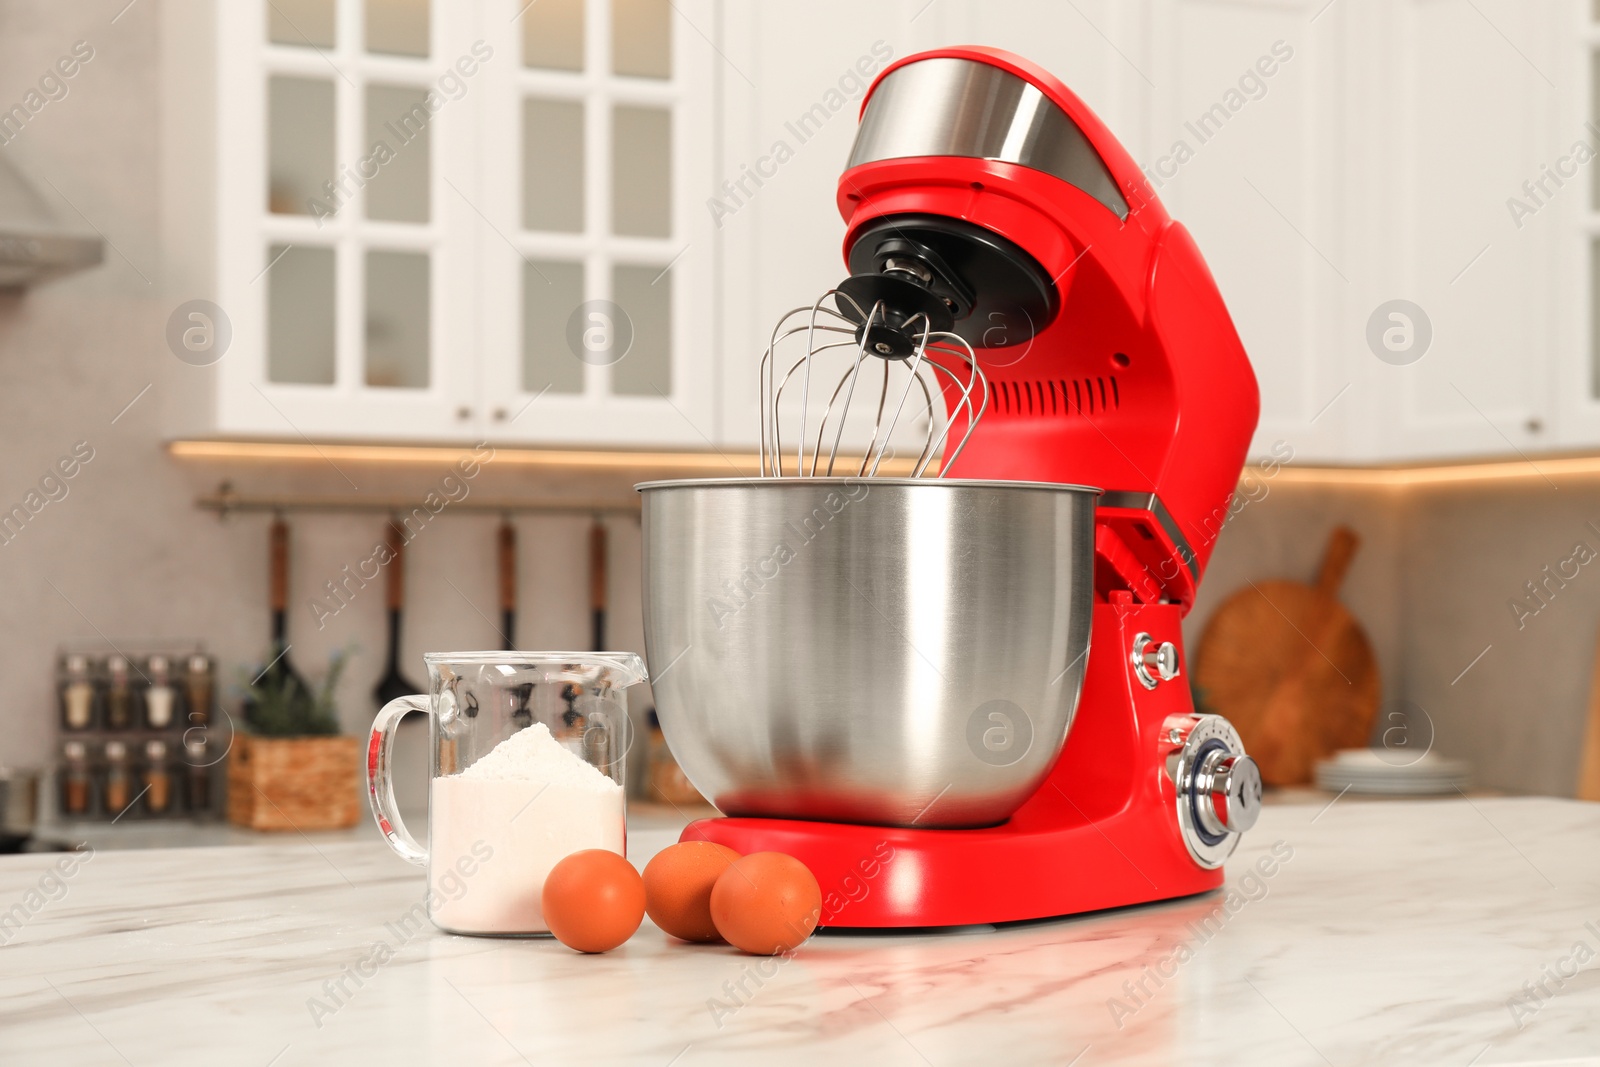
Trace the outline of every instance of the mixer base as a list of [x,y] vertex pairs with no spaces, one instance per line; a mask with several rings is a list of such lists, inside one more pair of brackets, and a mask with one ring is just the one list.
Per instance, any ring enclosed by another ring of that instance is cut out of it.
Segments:
[[1165,822],[1155,835],[1136,818],[1028,828],[1018,817],[999,827],[972,830],[922,830],[773,819],[719,818],[696,821],[684,830],[682,840],[713,840],[739,852],[778,851],[797,857],[816,875],[823,896],[819,926],[834,928],[878,928],[955,926],[1063,916],[1190,895],[1221,886],[1223,871],[1201,869],[1178,850],[1141,848],[1141,842],[1171,838],[1171,812],[1162,811]]

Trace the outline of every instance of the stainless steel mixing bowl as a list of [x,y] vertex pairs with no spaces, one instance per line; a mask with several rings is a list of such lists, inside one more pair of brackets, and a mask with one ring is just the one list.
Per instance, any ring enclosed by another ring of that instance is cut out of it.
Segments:
[[1090,636],[1094,513],[1098,489],[1038,483],[930,479],[768,478],[643,483],[644,627],[652,685],[662,729],[688,779],[724,813],[944,829],[1003,822],[1038,786],[1065,742],[1081,687]]

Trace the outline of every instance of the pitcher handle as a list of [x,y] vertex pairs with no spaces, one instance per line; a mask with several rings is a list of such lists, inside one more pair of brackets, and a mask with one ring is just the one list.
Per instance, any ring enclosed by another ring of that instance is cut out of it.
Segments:
[[395,739],[394,728],[405,715],[412,712],[429,713],[429,697],[417,695],[397,698],[388,702],[378,714],[372,726],[367,753],[367,779],[369,799],[374,818],[391,848],[404,859],[419,866],[427,866],[428,854],[415,840],[404,825],[395,801],[391,772],[393,746]]

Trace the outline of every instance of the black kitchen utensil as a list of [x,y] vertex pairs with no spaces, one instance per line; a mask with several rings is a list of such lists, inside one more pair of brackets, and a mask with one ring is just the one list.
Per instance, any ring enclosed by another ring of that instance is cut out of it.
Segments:
[[[516,650],[515,627],[517,603],[516,576],[516,533],[509,517],[504,517],[497,533],[498,567],[501,616],[501,636],[503,648],[508,651]],[[531,682],[514,686],[511,691],[513,695],[512,718],[521,728],[530,725],[533,719],[530,704],[533,687]]]
[[388,656],[384,674],[375,687],[374,696],[379,709],[394,699],[427,692],[402,676],[400,668],[401,625],[404,600],[404,531],[391,519],[387,532],[387,546],[391,555],[387,564]]
[[517,602],[516,543],[515,529],[508,518],[504,518],[498,530],[497,540],[499,585],[501,616],[501,638],[503,650],[515,650],[515,629]]
[[286,630],[289,566],[289,529],[281,516],[275,518],[269,529],[269,600],[272,635],[269,662],[257,676],[259,687],[270,689],[287,688],[294,703],[310,703],[313,699],[312,690],[290,661]]
[[596,517],[589,533],[589,553],[592,620],[592,649],[599,652],[605,649],[605,621],[607,598],[607,557],[608,553],[607,530],[602,520]]

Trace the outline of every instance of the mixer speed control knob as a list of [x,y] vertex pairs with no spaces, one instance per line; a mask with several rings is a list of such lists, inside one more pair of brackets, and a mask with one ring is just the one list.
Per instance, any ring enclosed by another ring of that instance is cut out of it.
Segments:
[[1196,773],[1195,788],[1200,800],[1197,809],[1200,820],[1212,834],[1245,832],[1254,826],[1260,814],[1262,797],[1262,781],[1257,763],[1247,755],[1231,755],[1223,750],[1213,750],[1202,762]]
[[1239,734],[1225,718],[1214,714],[1192,714],[1169,717],[1161,742],[1178,746],[1167,754],[1167,770],[1172,782],[1179,832],[1190,855],[1203,868],[1216,869],[1234,851],[1242,834],[1254,826],[1261,812],[1262,782],[1257,763],[1245,753]]

